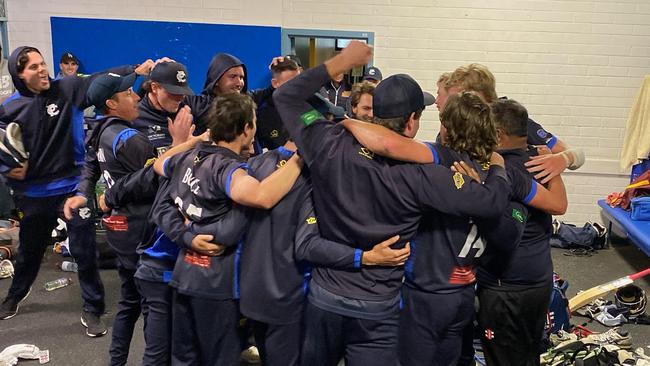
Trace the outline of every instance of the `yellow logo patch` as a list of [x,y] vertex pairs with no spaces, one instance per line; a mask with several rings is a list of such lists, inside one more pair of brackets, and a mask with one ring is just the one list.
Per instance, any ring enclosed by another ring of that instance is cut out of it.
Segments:
[[481,167],[483,171],[487,171],[489,169],[490,165],[489,161],[481,164]]
[[285,160],[280,160],[276,166],[278,168],[280,168],[284,166],[285,164],[286,166],[287,161]]
[[197,155],[196,155],[193,161],[194,165],[198,164],[200,161],[200,157]]
[[458,172],[456,172],[453,176],[454,183],[456,188],[459,190],[462,188],[465,182],[464,178],[462,174]]
[[146,167],[149,166],[155,162],[156,158],[151,158],[147,160],[144,166]]
[[317,223],[317,219],[314,217],[308,217],[310,218],[306,219],[306,223],[309,225],[311,225]]
[[358,153],[363,156],[370,160],[374,159],[374,153],[366,148],[364,147],[362,147],[359,151]]
[[270,137],[275,138],[276,138],[280,135],[279,134],[278,130],[275,130],[275,129],[270,132]]

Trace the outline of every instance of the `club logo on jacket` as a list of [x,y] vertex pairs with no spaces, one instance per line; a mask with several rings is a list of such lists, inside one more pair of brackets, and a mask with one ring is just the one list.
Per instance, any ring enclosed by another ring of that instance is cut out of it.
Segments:
[[91,216],[91,210],[87,207],[83,207],[79,209],[79,217],[84,220],[90,218]]
[[52,104],[47,105],[46,109],[46,113],[51,117],[57,116],[59,113],[60,112],[58,107],[56,104],[52,103]]
[[185,72],[183,70],[179,70],[177,73],[176,78],[179,83],[184,83],[187,81],[187,77]]
[[462,174],[458,172],[456,172],[453,176],[453,180],[456,188],[459,190],[462,188],[465,182],[465,181]]
[[364,147],[363,147],[358,151],[359,155],[363,156],[368,159],[373,160],[374,158],[374,153],[368,149]]

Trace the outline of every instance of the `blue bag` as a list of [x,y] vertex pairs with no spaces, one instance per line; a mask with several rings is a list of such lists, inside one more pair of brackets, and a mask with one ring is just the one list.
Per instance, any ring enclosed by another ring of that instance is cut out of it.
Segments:
[[643,196],[641,197],[636,197],[631,199],[631,219],[637,221],[650,221],[650,196]]

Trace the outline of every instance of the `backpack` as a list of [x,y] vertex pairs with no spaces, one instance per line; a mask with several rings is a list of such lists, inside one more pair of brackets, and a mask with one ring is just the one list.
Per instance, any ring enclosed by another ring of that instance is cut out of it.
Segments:
[[566,290],[568,289],[569,283],[561,278],[558,274],[554,272],[553,277],[553,288],[551,292],[549,307],[547,313],[544,338],[547,339],[551,333],[555,333],[561,330],[569,331],[571,327],[570,321],[571,315],[568,304],[568,300],[566,296]]

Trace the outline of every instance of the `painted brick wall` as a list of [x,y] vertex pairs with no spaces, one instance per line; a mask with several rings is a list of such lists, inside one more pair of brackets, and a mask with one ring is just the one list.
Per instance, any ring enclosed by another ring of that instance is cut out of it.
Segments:
[[[478,62],[486,65],[496,74],[498,94],[518,100],[528,108],[531,116],[570,145],[582,147],[588,156],[588,163],[578,172],[568,172],[565,176],[570,204],[565,220],[577,223],[601,218],[595,201],[610,192],[621,189],[627,182],[627,172],[620,173],[618,163],[629,106],[645,74],[650,74],[650,4],[645,0],[457,0],[453,1],[431,0],[320,0],[303,1],[281,0],[141,0],[137,2],[122,0],[28,0],[8,0],[10,47],[31,43],[42,49],[51,63],[51,37],[49,27],[49,16],[166,20],[263,25],[279,25],[283,27],[369,31],[375,32],[375,63],[386,74],[404,72],[413,75],[425,89],[435,92],[435,82],[439,74],[463,64]],[[438,131],[437,113],[432,110],[425,113],[420,139],[432,139]]]

